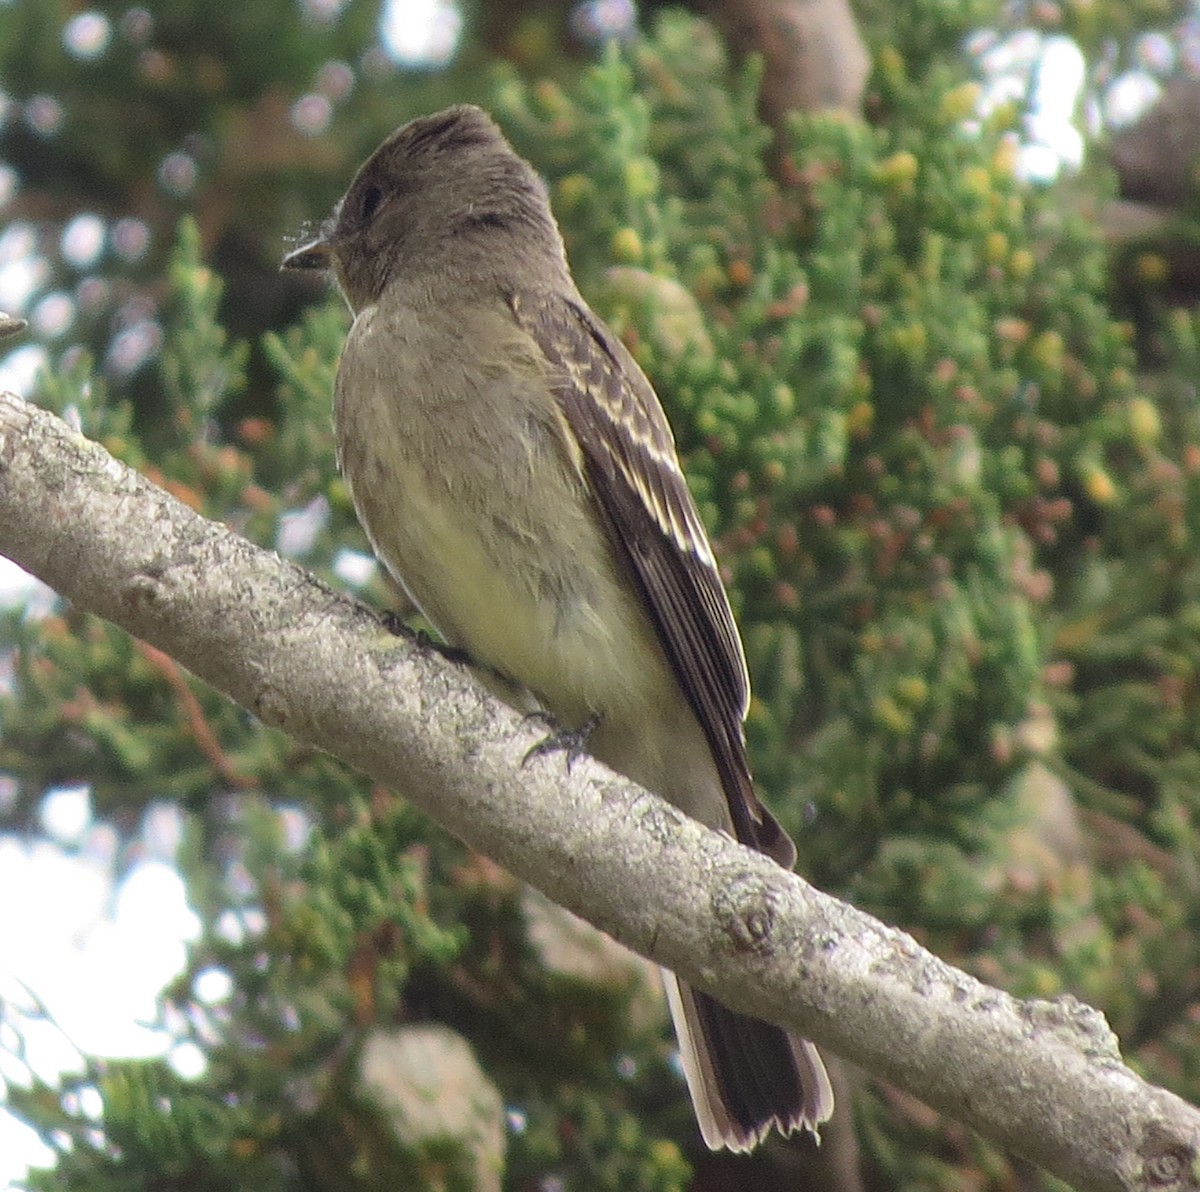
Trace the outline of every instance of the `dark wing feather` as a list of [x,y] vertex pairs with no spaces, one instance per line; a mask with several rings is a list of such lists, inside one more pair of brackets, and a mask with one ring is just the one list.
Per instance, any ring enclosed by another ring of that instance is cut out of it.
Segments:
[[792,843],[753,793],[741,726],[749,702],[749,685],[741,643],[708,540],[678,464],[673,437],[653,389],[630,354],[582,302],[555,291],[521,291],[509,297],[514,315],[556,370],[555,395],[583,454],[586,473],[616,552],[642,594],[664,650],[708,740],[722,780],[737,837],[790,868],[796,855]]

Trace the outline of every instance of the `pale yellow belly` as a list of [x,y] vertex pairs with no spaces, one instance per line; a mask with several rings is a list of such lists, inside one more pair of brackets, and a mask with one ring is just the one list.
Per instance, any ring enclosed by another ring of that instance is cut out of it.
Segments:
[[465,649],[476,663],[495,669],[529,691],[566,726],[577,726],[597,712],[614,721],[637,721],[674,684],[648,619],[629,588],[620,581],[610,546],[577,477],[555,460],[540,457],[536,475],[514,476],[521,457],[488,461],[477,448],[436,467],[392,447],[398,440],[383,435],[341,434],[346,476],[359,516],[377,554],[447,641]]
[[537,399],[538,378],[507,369],[459,364],[468,373],[450,374],[447,362],[423,357],[420,326],[398,314],[388,317],[387,358],[361,340],[373,320],[364,313],[354,326],[339,371],[335,421],[340,465],[362,523],[378,556],[447,640],[527,691],[566,728],[580,727],[596,714],[602,719],[588,746],[596,757],[714,826],[727,826],[728,813],[708,747],[631,582],[623,577],[578,465],[555,422],[553,403]]

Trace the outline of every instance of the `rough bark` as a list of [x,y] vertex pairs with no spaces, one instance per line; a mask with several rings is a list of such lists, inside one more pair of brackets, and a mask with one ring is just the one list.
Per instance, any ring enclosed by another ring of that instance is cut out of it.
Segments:
[[847,0],[709,0],[703,5],[705,13],[719,30],[737,58],[757,53],[763,60],[763,75],[759,97],[759,113],[764,122],[778,132],[789,112],[835,109],[858,113],[870,67],[869,54]]
[[263,720],[396,788],[460,838],[635,950],[740,1009],[795,1029],[1086,1192],[1200,1188],[1200,1113],[1172,1094],[1146,1083],[1120,1062],[1116,1040],[1100,1014],[1068,996],[1052,1002],[1016,1000],[939,961],[907,936],[828,896],[584,758],[569,774],[559,758],[520,763],[537,733],[436,653],[384,633],[375,616],[291,564],[200,517],[56,418],[12,395],[0,395],[0,550],[68,598],[161,649]]

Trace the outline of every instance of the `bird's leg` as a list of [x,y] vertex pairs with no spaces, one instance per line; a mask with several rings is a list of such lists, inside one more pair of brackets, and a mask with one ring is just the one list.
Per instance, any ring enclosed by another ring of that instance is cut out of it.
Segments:
[[576,760],[589,753],[588,745],[592,736],[602,719],[601,713],[593,713],[576,729],[565,729],[551,714],[540,710],[525,715],[525,722],[538,721],[550,729],[549,735],[529,749],[522,760],[522,767],[532,759],[558,752],[565,752],[568,773]]

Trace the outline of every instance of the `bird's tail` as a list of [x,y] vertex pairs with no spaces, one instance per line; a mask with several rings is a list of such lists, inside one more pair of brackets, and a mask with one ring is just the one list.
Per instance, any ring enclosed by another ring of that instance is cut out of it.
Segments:
[[825,1067],[814,1045],[770,1023],[734,1012],[664,969],[663,978],[679,1045],[684,1072],[700,1129],[709,1149],[752,1150],[774,1126],[785,1135],[803,1127],[817,1134],[819,1125],[831,1116],[834,1099]]

